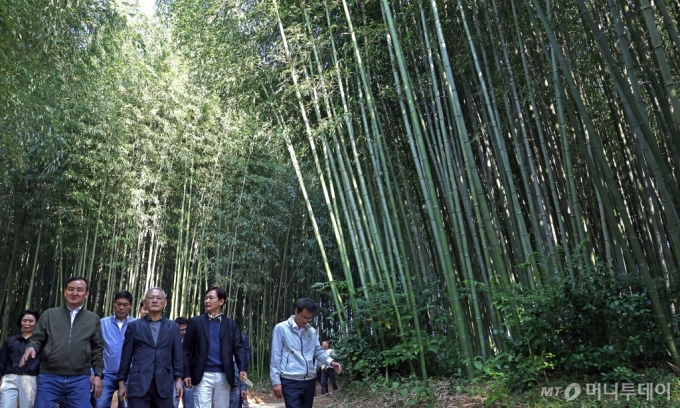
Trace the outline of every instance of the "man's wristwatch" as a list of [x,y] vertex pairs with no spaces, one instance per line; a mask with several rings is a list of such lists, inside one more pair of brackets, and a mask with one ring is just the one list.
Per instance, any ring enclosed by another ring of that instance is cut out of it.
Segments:
[[103,379],[104,376],[103,373],[95,373],[94,376],[96,377],[100,377],[98,378]]

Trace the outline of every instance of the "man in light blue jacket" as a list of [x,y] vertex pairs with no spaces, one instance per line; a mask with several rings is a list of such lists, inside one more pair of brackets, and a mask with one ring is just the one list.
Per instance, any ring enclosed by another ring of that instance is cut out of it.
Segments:
[[273,393],[278,398],[284,398],[286,408],[312,408],[315,391],[315,385],[316,373],[315,368],[317,360],[329,367],[333,367],[338,373],[342,372],[341,364],[329,357],[319,343],[316,330],[309,325],[318,306],[311,299],[301,298],[296,302],[294,314],[287,320],[276,325],[273,332],[271,352],[270,377],[273,385]]
[[[115,294],[114,299],[114,313],[110,316],[101,319],[101,331],[104,342],[103,361],[104,359],[103,384],[103,388],[101,396],[96,399],[95,408],[110,408],[112,404],[112,398],[114,393],[118,388],[118,384],[117,379],[125,332],[130,322],[136,319],[129,315],[133,304],[133,297],[131,293],[123,290]],[[122,400],[119,400],[119,406],[123,407]]]

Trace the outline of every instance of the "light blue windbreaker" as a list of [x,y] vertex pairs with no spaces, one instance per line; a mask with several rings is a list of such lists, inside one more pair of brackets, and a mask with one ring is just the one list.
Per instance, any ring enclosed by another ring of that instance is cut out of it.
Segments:
[[329,357],[319,343],[315,329],[306,323],[305,329],[300,336],[293,328],[294,314],[289,319],[276,325],[273,332],[271,352],[270,377],[273,385],[281,385],[281,377],[294,380],[305,380],[314,379],[316,375],[315,369],[317,360],[330,366],[333,359]]
[[104,346],[103,356],[104,366],[104,374],[109,378],[115,378],[118,372],[119,368],[122,351],[122,347],[126,330],[129,324],[136,319],[129,315],[124,322],[122,328],[118,327],[115,314],[111,315],[101,319],[101,330]]

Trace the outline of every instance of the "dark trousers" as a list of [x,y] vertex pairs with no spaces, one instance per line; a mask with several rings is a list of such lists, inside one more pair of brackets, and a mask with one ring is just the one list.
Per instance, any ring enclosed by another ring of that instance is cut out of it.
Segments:
[[315,379],[301,381],[281,378],[282,392],[286,408],[312,408],[315,390]]
[[173,408],[173,397],[161,398],[158,393],[156,386],[156,381],[152,380],[146,394],[140,397],[128,397],[128,408]]
[[329,379],[334,391],[338,389],[335,376],[335,369],[331,367],[327,367],[327,368],[322,370],[321,377],[321,394],[325,394],[328,393],[328,383]]

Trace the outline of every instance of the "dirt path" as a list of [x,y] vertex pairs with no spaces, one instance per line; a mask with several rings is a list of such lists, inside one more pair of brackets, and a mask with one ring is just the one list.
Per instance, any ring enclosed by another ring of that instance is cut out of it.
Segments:
[[268,408],[283,407],[286,405],[282,402],[272,403],[263,403],[259,404],[254,402],[249,402],[249,407],[252,408]]
[[[250,408],[269,408],[284,407],[285,405],[282,400],[278,400],[271,395],[267,395],[259,393],[249,393],[249,397],[248,399]],[[118,408],[118,404],[117,393],[114,393],[112,404],[112,408]],[[180,408],[182,408],[184,404],[180,403]]]
[[266,394],[249,390],[248,393],[248,397],[249,407],[254,408],[264,408],[281,407],[285,406],[282,400],[277,399],[271,394]]
[[[403,408],[406,403],[413,396],[409,395],[405,398],[399,393],[389,393],[381,392],[375,393],[365,390],[349,389],[324,395],[320,395],[320,387],[317,387],[317,395],[314,401],[314,408]],[[443,382],[433,387],[436,400],[433,407],[442,408],[483,408],[483,400],[479,395],[473,396],[463,393],[450,393],[450,384]],[[258,392],[250,388],[248,392],[249,408],[281,408],[285,406],[282,400],[278,399],[261,387]],[[118,408],[117,398],[114,398],[112,408]]]

